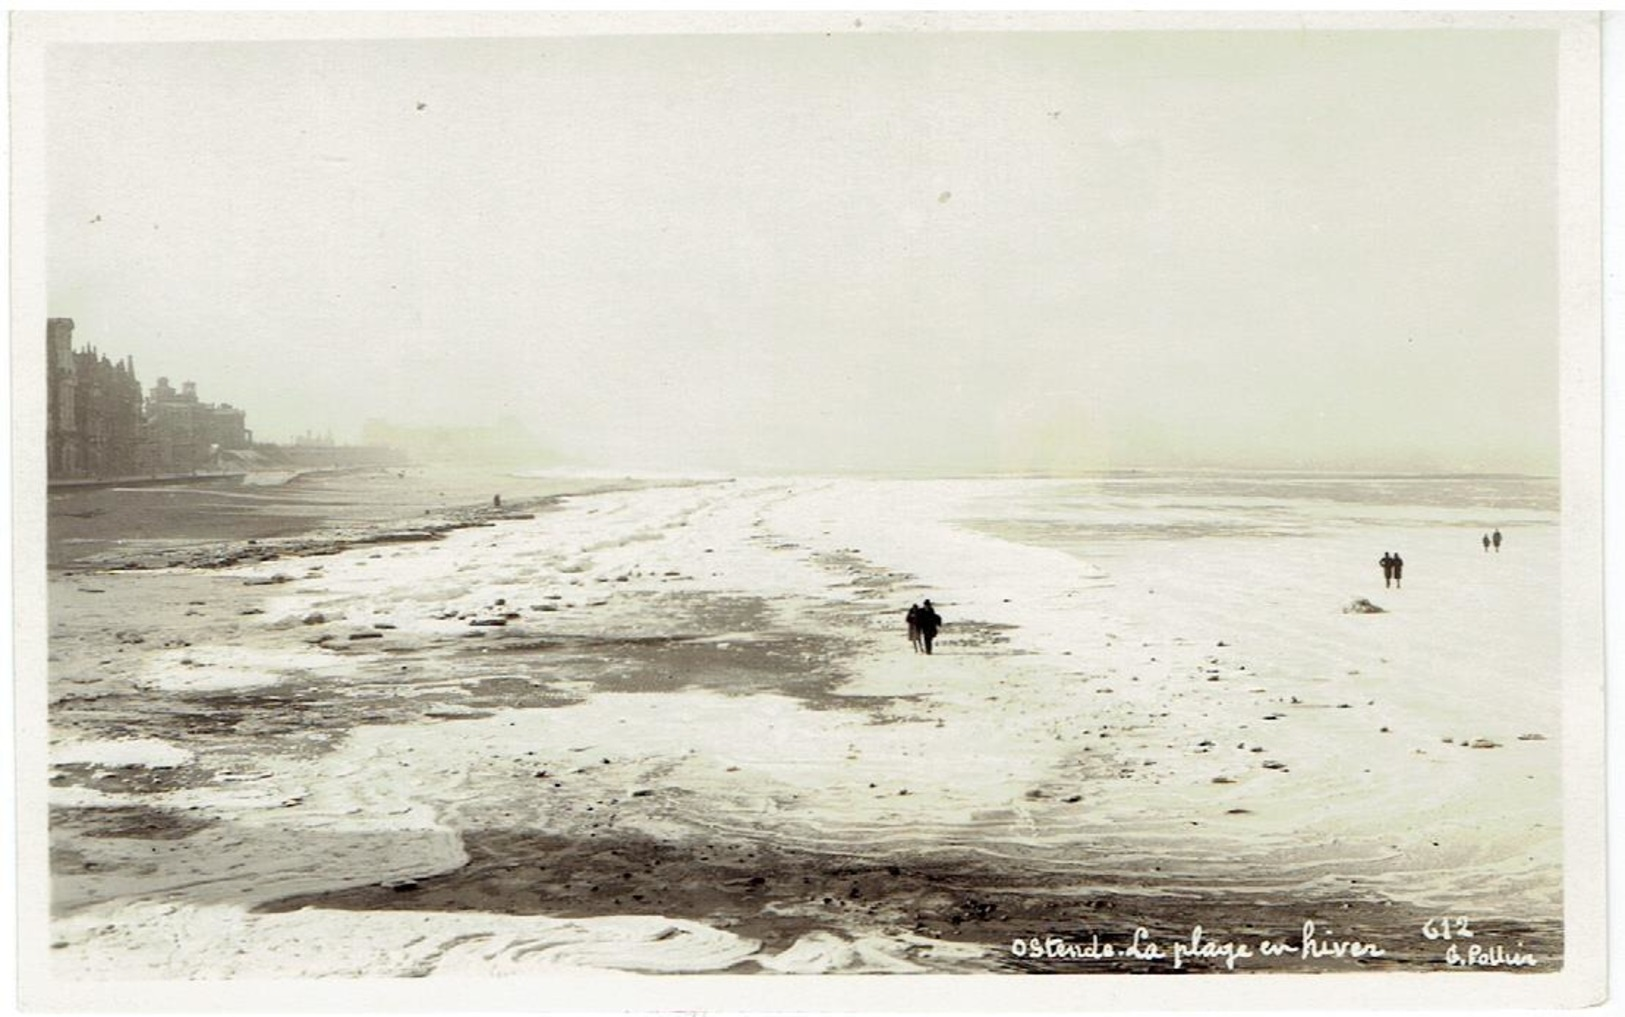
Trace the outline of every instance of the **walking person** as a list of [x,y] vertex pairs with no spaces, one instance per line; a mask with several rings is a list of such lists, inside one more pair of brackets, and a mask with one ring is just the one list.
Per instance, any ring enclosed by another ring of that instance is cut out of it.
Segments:
[[1395,589],[1401,588],[1402,574],[1404,562],[1400,555],[1392,553],[1392,568]]
[[1378,563],[1382,568],[1385,582],[1385,588],[1391,587],[1394,575],[1394,567],[1395,559],[1391,552],[1385,552],[1384,556],[1380,559]]
[[1482,539],[1483,550],[1486,554],[1490,552],[1492,540],[1489,534],[1485,534]]
[[918,604],[910,606],[906,616],[908,635],[911,646],[916,653],[924,652],[919,621],[921,610]]
[[939,629],[944,622],[934,609],[930,600],[926,599],[921,608],[917,620],[924,652],[929,655],[933,653],[933,643]]
[[1493,533],[1491,539],[1496,553],[1498,553],[1502,542],[1502,536],[1498,528]]

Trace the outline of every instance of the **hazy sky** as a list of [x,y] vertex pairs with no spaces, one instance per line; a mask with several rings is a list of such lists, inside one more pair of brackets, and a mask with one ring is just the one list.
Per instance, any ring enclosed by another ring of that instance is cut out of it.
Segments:
[[309,427],[353,439],[369,416],[423,424],[487,423],[512,414],[564,455],[602,464],[737,469],[1065,469],[1157,465],[1554,471],[1557,450],[1556,35],[1537,31],[1279,31],[614,37],[400,42],[87,45],[53,47],[48,63],[49,313],[76,319],[78,341],[135,357],[142,382],[196,380],[203,398],[242,405],[260,439],[287,439]]

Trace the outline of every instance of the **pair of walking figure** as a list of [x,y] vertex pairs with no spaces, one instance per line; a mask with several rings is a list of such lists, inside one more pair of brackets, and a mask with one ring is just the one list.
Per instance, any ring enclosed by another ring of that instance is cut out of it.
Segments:
[[1497,528],[1492,534],[1484,536],[1482,540],[1484,550],[1487,554],[1493,545],[1495,552],[1499,553],[1499,548],[1502,542],[1502,535]]
[[1378,561],[1383,571],[1385,582],[1385,588],[1392,587],[1397,588],[1401,586],[1402,575],[1404,560],[1396,553],[1388,552]]
[[939,629],[943,623],[941,618],[934,609],[931,601],[927,598],[922,606],[913,604],[908,611],[906,617],[910,642],[915,652],[920,653],[931,654],[933,643]]

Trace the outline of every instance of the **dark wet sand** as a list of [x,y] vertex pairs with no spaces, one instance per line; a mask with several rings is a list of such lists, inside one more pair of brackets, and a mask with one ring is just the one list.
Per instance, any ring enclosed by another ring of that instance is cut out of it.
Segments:
[[348,531],[406,525],[416,521],[441,519],[491,507],[493,495],[501,494],[508,512],[523,511],[557,495],[632,486],[632,481],[587,481],[518,477],[472,467],[419,466],[309,471],[277,484],[204,482],[200,483],[78,489],[50,493],[48,497],[48,565],[61,568],[97,559],[158,562],[167,549],[190,557],[209,544],[306,537],[337,528]]
[[[1014,956],[1008,944],[1034,937],[1060,937],[1075,944],[1097,939],[1126,948],[1139,927],[1163,945],[1188,938],[1196,925],[1209,940],[1255,943],[1265,938],[1300,946],[1300,951],[1277,958],[1252,957],[1238,963],[1235,971],[1421,970],[1444,967],[1441,946],[1419,932],[1434,913],[1381,900],[1294,900],[1083,892],[1072,878],[973,860],[838,857],[751,844],[677,845],[605,831],[580,841],[519,830],[479,830],[463,834],[470,861],[457,872],[411,881],[287,898],[258,908],[269,913],[310,907],[376,911],[471,911],[575,918],[649,911],[696,920],[759,940],[770,950],[784,950],[812,928],[846,927],[854,936],[881,930],[990,947],[977,970],[1040,973],[1178,973],[1169,961],[1124,956],[1105,960]],[[1514,943],[1547,959],[1561,954],[1561,929],[1551,924],[1481,921],[1474,928],[1486,940]],[[1382,945],[1384,957],[1302,957],[1303,921],[1316,921],[1318,942],[1355,940]],[[1195,957],[1181,963],[1179,972],[1226,972],[1223,959]]]

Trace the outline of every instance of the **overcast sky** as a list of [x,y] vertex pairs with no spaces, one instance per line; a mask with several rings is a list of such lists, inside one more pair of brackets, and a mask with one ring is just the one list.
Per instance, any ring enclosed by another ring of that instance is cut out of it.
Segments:
[[583,462],[660,468],[1018,470],[1171,465],[1555,471],[1557,449],[1556,46],[1549,32],[954,33],[56,46],[48,62],[49,314],[75,318],[79,343],[134,356],[142,382],[196,380],[203,398],[243,406],[258,437],[279,441],[311,427],[354,440],[367,417],[422,424],[487,424],[511,414],[561,453]]

